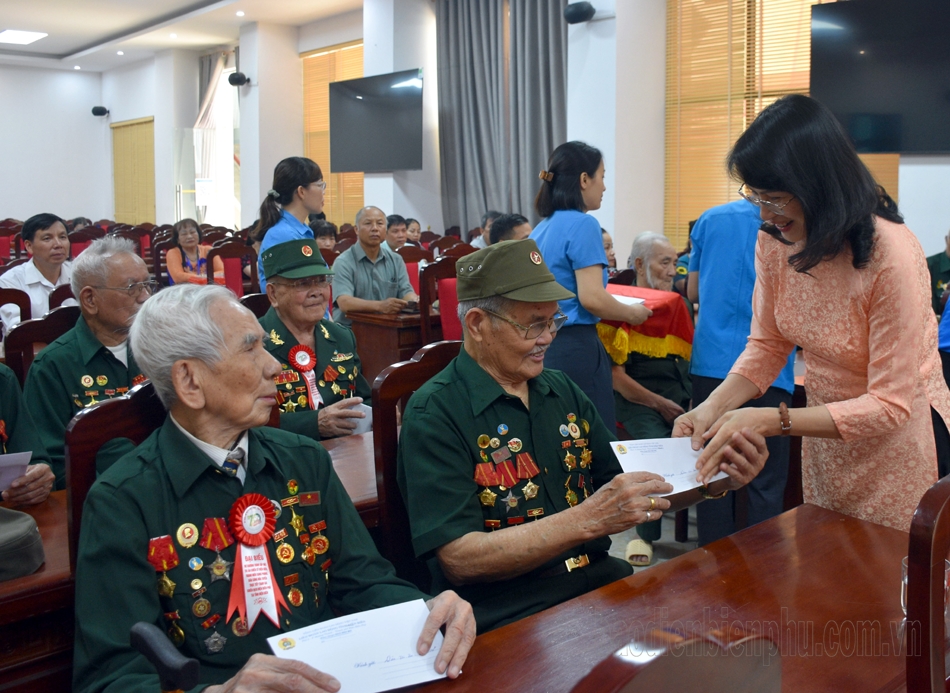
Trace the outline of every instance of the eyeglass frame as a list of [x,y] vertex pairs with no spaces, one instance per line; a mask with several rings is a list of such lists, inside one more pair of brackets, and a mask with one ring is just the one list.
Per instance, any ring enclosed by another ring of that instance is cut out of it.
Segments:
[[134,282],[125,287],[93,286],[91,288],[104,290],[125,291],[130,298],[135,298],[144,290],[150,295],[154,294],[161,284],[154,280],[147,280],[140,282]]
[[332,286],[332,275],[314,275],[309,277],[299,279],[289,282],[269,281],[271,284],[288,287],[297,292],[308,291],[313,288],[323,288]]
[[[483,311],[506,322],[515,327],[525,331],[523,339],[528,340],[534,340],[541,336],[546,328],[553,336],[563,327],[568,318],[559,308],[551,319],[534,322],[527,327],[507,317],[485,308],[482,308]],[[529,331],[537,325],[542,326],[537,335],[533,336],[529,336]],[[552,323],[554,324],[552,329]]]
[[794,195],[780,205],[776,203],[765,200],[757,196],[750,196],[744,193],[742,189],[748,187],[744,182],[738,190],[738,194],[745,200],[758,207],[762,207],[776,214],[781,215],[789,203],[796,199]]
[[321,191],[325,192],[327,188],[327,183],[325,179],[321,179],[316,181],[312,181],[309,185],[317,184]]

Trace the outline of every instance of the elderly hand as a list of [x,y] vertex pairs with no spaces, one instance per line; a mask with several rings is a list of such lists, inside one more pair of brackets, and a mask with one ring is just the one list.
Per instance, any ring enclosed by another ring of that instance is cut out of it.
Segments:
[[607,484],[598,489],[582,503],[574,507],[571,511],[581,516],[580,522],[589,536],[596,537],[619,533],[639,524],[661,518],[662,512],[670,507],[670,501],[664,498],[653,498],[649,496],[673,493],[672,485],[665,482],[661,476],[646,472],[631,472],[617,475]]
[[281,659],[270,655],[254,654],[232,679],[219,686],[211,686],[205,689],[206,693],[257,693],[261,691],[272,693],[337,693],[341,686],[338,680],[328,674],[319,671],[297,660]]
[[661,396],[657,395],[656,400],[652,408],[660,414],[666,422],[673,423],[676,418],[684,413],[684,410],[681,406],[670,400]]
[[436,633],[445,624],[446,630],[442,646],[434,667],[438,673],[447,673],[449,678],[457,678],[462,672],[461,668],[474,642],[476,634],[476,625],[471,605],[462,599],[454,592],[449,590],[428,601],[427,605],[430,610],[417,644],[417,652],[424,656],[429,650]]
[[[728,465],[723,458],[733,463],[734,458],[727,455],[726,450],[736,453],[739,438],[755,436],[754,447],[758,447],[758,439],[761,438],[764,446],[764,434],[769,433],[773,417],[777,423],[778,418],[773,408],[747,408],[726,412],[701,435],[706,444],[696,463],[696,467],[699,471],[697,479],[706,484],[709,479],[719,471],[728,471]],[[743,482],[748,483],[761,469],[765,459],[759,463],[754,454],[748,460],[755,469],[751,476]],[[738,481],[734,474],[729,475]]]
[[55,476],[48,465],[44,463],[39,463],[28,466],[24,475],[13,481],[9,489],[2,493],[2,500],[18,505],[29,505],[41,503],[47,499],[55,481]]
[[362,397],[353,397],[344,399],[320,409],[317,417],[319,430],[321,438],[330,438],[348,435],[352,434],[357,425],[355,419],[365,418],[365,413],[361,411],[355,411],[351,408],[363,403]]
[[378,302],[379,306],[378,312],[386,314],[393,314],[398,313],[407,305],[407,301],[397,298],[390,298]]

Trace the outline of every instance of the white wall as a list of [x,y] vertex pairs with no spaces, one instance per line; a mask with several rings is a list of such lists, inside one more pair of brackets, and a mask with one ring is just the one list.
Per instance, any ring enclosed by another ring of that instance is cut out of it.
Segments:
[[23,220],[39,212],[51,212],[66,218],[82,215],[97,219],[112,216],[111,162],[106,157],[109,145],[109,131],[107,119],[91,116],[92,106],[102,105],[102,81],[99,73],[89,73],[2,65],[0,71],[0,162],[0,218],[12,217]]
[[357,40],[362,39],[363,35],[363,10],[359,9],[310,23],[299,27],[298,42],[298,52],[303,53]]
[[901,155],[899,170],[899,198],[898,203],[907,225],[918,237],[927,255],[935,254],[946,249],[945,237],[950,229],[950,156]]
[[[568,26],[567,139],[583,141],[602,150],[605,160],[607,189],[600,209],[590,213],[609,231],[614,234],[617,159],[616,150],[617,24],[616,17]],[[595,0],[594,5],[599,13],[615,13],[616,0]]]

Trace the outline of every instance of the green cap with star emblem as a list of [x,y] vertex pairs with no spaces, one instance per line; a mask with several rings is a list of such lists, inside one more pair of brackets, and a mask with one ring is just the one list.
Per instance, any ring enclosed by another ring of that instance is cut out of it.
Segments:
[[304,239],[285,242],[270,247],[263,251],[262,256],[265,277],[269,279],[275,276],[280,276],[290,279],[297,279],[321,275],[332,275],[333,271],[324,260],[314,239]]
[[572,298],[576,295],[559,285],[545,263],[534,240],[530,239],[503,241],[460,258],[456,263],[458,301],[465,301],[500,296],[516,301],[529,302],[538,302],[558,301]]

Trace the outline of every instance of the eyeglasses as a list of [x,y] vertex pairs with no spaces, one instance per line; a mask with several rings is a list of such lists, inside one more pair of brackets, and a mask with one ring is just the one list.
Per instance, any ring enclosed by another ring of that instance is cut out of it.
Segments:
[[311,185],[316,185],[321,191],[325,191],[327,187],[327,184],[325,180],[319,180],[311,183]]
[[537,339],[547,329],[552,335],[556,334],[563,325],[567,321],[568,317],[559,310],[551,319],[536,322],[526,326],[520,324],[507,317],[486,309],[482,309],[486,312],[512,325],[520,330],[524,330],[524,339],[529,340]]
[[795,197],[793,196],[781,204],[765,200],[752,193],[748,187],[744,184],[738,189],[738,194],[743,198],[754,205],[764,208],[776,214],[782,214],[784,209]]
[[291,282],[280,282],[276,281],[270,282],[276,285],[286,286],[296,291],[308,291],[314,288],[322,289],[328,286],[332,285],[332,276],[328,275],[319,275],[301,279]]
[[94,286],[93,288],[105,290],[123,291],[131,298],[135,298],[143,291],[150,295],[156,291],[159,286],[158,282],[152,280],[147,281],[131,283],[125,287]]

